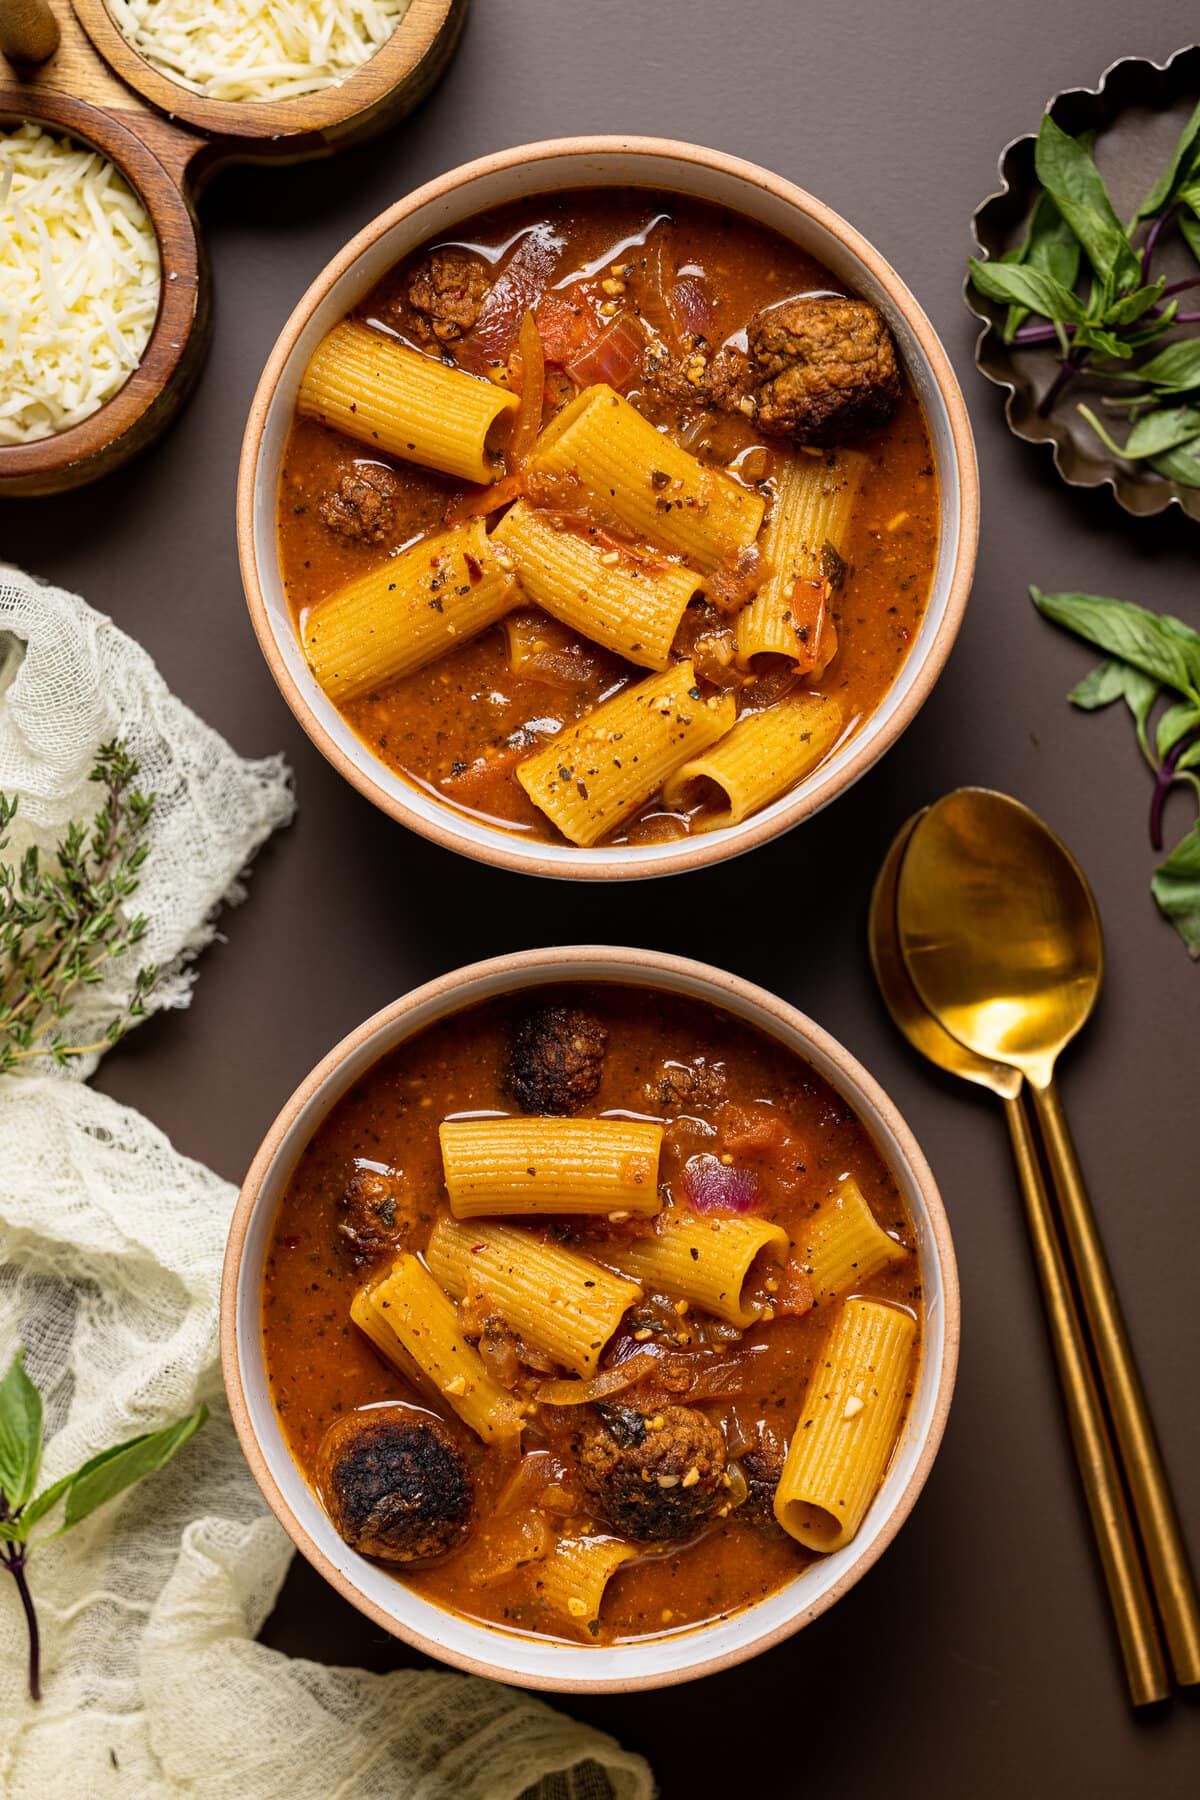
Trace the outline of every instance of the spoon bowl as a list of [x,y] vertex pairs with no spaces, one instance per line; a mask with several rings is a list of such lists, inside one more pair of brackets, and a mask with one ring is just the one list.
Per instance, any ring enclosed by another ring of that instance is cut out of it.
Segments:
[[1016,1098],[1022,1085],[1022,1075],[1015,1067],[979,1056],[947,1031],[925,1006],[916,989],[901,950],[897,925],[897,902],[900,873],[915,830],[925,815],[925,808],[902,826],[891,846],[874,885],[870,903],[868,933],[871,962],[886,1007],[902,1033],[920,1054],[944,1071],[987,1088],[1005,1098]]
[[1082,1027],[1095,1005],[1103,973],[1102,933],[1094,899],[1081,869],[1062,843],[1034,813],[1013,798],[986,789],[966,788],[952,793],[928,809],[914,826],[898,875],[897,916],[902,953],[920,1000],[954,1037],[979,1056],[1019,1068],[1036,1087],[1048,1084],[1057,1055]]

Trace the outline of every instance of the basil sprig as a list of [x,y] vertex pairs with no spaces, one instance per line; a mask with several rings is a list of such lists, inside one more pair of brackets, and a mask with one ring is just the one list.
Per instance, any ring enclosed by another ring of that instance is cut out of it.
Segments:
[[1200,103],[1179,137],[1165,168],[1127,224],[1122,225],[1093,158],[1090,140],[1070,136],[1047,113],[1039,130],[1034,160],[1040,188],[1023,242],[996,259],[970,258],[971,282],[981,295],[1007,305],[1003,341],[1019,346],[1057,343],[1060,369],[1038,408],[1045,416],[1074,377],[1083,372],[1138,384],[1137,394],[1107,403],[1129,409],[1130,431],[1122,444],[1087,406],[1079,409],[1112,453],[1126,460],[1145,462],[1169,479],[1200,488],[1200,339],[1176,340],[1143,362],[1138,357],[1171,329],[1200,321],[1200,311],[1179,311],[1179,295],[1200,285],[1200,273],[1170,284],[1152,274],[1152,260],[1164,232],[1176,229],[1200,265]]
[[[1162,851],[1165,802],[1171,789],[1180,782],[1191,786],[1200,799],[1200,635],[1178,619],[1118,600],[1077,593],[1044,594],[1034,586],[1030,594],[1041,614],[1106,652],[1107,658],[1075,687],[1067,698],[1082,710],[1097,710],[1123,698],[1134,720],[1138,742],[1155,778],[1150,808],[1150,835],[1153,848]],[[1200,959],[1200,818],[1154,872],[1150,889],[1162,913],[1174,926],[1194,959]],[[1158,711],[1151,738],[1151,720]]]
[[29,1691],[33,1700],[40,1699],[40,1641],[37,1615],[27,1575],[32,1550],[31,1531],[62,1501],[63,1521],[37,1541],[61,1536],[135,1483],[164,1466],[204,1422],[208,1409],[204,1406],[172,1426],[144,1434],[100,1452],[70,1474],[35,1494],[43,1450],[43,1407],[41,1395],[24,1369],[22,1352],[18,1351],[0,1383],[0,1566],[12,1574],[26,1619],[29,1647]]

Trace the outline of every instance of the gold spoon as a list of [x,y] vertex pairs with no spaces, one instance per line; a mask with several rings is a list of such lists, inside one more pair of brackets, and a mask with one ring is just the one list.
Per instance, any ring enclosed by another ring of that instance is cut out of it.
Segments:
[[1013,1066],[980,1058],[947,1033],[922,1004],[901,955],[896,923],[897,880],[918,815],[901,828],[888,853],[873,890],[869,918],[869,940],[872,965],[887,1008],[902,1033],[919,1052],[941,1069],[991,1090],[1003,1100],[1038,1275],[1072,1441],[1106,1581],[1133,1704],[1144,1705],[1167,1697],[1169,1684],[1154,1613],[1138,1553],[1136,1540],[1060,1247],[1028,1117],[1020,1097],[1024,1077]]
[[1155,1433],[1091,1204],[1054,1080],[1056,1058],[1089,1018],[1104,970],[1099,916],[1085,876],[1063,845],[1031,811],[1006,795],[970,788],[956,791],[930,807],[914,828],[899,874],[896,918],[900,948],[919,998],[946,1030],[977,1055],[1013,1066],[1030,1085],[1062,1218],[1066,1241],[1177,1680],[1184,1685],[1200,1682],[1200,1605]]

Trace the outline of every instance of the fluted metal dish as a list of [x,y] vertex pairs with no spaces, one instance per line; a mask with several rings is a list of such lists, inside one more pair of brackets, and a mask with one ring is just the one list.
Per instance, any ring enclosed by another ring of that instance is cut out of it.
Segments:
[[[1119,505],[1136,516],[1151,516],[1177,504],[1188,517],[1200,520],[1200,493],[1136,463],[1125,463],[1109,452],[1077,410],[1080,400],[1094,407],[1113,384],[1080,375],[1044,417],[1037,411],[1060,367],[1055,349],[1005,345],[1000,331],[1006,308],[977,294],[968,282],[964,293],[969,310],[984,323],[976,345],[976,364],[987,379],[1006,391],[1005,414],[1011,432],[1025,442],[1051,445],[1056,470],[1064,481],[1075,487],[1110,486]],[[1140,58],[1124,58],[1110,65],[1095,88],[1068,89],[1054,96],[1046,110],[1070,134],[1097,132],[1097,162],[1110,186],[1118,213],[1128,217],[1155,179],[1200,92],[1200,45],[1179,50],[1163,64]],[[994,258],[1021,241],[1038,187],[1034,166],[1035,134],[1026,134],[1009,143],[999,161],[1000,190],[987,198],[972,216],[973,233],[980,253]],[[1170,276],[1195,270],[1183,247],[1171,242],[1158,266]],[[1171,267],[1175,255],[1181,258],[1178,272]]]

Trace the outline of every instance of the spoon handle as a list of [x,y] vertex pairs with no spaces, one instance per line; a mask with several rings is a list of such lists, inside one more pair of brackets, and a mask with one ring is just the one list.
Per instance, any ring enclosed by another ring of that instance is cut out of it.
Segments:
[[1026,1109],[1017,1095],[1005,1099],[1006,1117],[1070,1433],[1114,1615],[1131,1698],[1135,1707],[1164,1699],[1170,1688],[1153,1608],[1138,1553],[1137,1542],[1067,1272]]
[[1145,1553],[1176,1679],[1182,1686],[1200,1683],[1200,1603],[1164,1465],[1110,1270],[1061,1101],[1052,1078],[1032,1091],[1064,1228],[1067,1245]]

